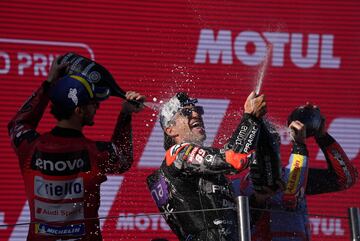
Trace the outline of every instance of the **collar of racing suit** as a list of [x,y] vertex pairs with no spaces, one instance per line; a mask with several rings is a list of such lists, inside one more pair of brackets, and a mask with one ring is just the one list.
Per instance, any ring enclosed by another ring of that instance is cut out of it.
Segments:
[[64,128],[56,126],[56,127],[53,128],[51,132],[54,136],[69,137],[82,137],[84,136],[82,132],[78,130],[68,128]]

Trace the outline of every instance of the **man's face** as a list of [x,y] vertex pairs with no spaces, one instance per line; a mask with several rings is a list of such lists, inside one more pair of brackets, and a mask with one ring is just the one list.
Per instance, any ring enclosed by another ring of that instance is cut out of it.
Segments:
[[99,102],[95,101],[91,101],[89,104],[82,106],[83,114],[82,126],[93,126],[94,124],[94,119],[96,112],[96,111],[99,107]]
[[173,119],[173,123],[171,127],[173,132],[172,134],[176,136],[176,142],[180,143],[181,142],[190,142],[200,144],[202,144],[206,137],[205,129],[202,117],[203,111],[202,107],[198,106],[187,106],[180,109],[175,115]]

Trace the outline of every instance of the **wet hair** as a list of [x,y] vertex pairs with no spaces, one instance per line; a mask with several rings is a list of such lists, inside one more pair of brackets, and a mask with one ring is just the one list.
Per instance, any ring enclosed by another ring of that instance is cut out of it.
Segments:
[[169,126],[170,123],[175,114],[182,108],[186,106],[195,106],[195,104],[199,101],[196,99],[190,99],[186,93],[184,92],[179,92],[168,101],[162,105],[160,112],[160,122],[162,129],[164,129]]
[[175,140],[164,132],[164,139],[163,146],[165,150],[167,150],[172,146],[176,144]]
[[57,106],[53,104],[52,103],[50,113],[59,121],[64,120],[68,120],[74,112],[74,110],[70,109],[62,108]]

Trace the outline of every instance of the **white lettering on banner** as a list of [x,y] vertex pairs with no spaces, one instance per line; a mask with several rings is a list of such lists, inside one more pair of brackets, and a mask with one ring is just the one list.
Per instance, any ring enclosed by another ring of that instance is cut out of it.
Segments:
[[320,68],[332,68],[334,69],[339,68],[341,61],[342,60],[338,57],[334,57],[333,53],[334,39],[334,35],[322,35],[322,48],[320,60]]
[[27,53],[25,53],[21,52],[17,54],[17,58],[19,62],[18,67],[18,75],[24,75],[25,73],[25,69],[33,68],[33,72],[34,76],[43,76],[47,76],[48,74],[47,69],[53,61],[56,56],[55,56],[51,54],[47,55],[36,53],[32,55]]
[[221,63],[226,64],[233,64],[232,53],[231,31],[225,30],[220,30],[216,40],[212,30],[208,29],[202,29],[200,35],[200,37],[197,48],[197,52],[195,58],[195,63],[203,63],[203,60],[208,56],[210,60],[210,63],[215,64],[219,62],[220,56],[222,60]]
[[[231,39],[233,33],[229,30],[219,30],[216,37],[213,29],[201,29],[194,61],[194,63],[203,64],[209,59],[210,64],[217,64],[219,63],[228,65],[233,63],[233,53],[242,64],[249,66],[255,66],[260,64],[266,55],[267,49],[267,41],[273,46],[272,51],[272,66],[280,67],[284,66],[285,54],[285,46],[290,43],[290,52],[289,57],[294,65],[300,68],[312,68],[319,63],[320,68],[329,68],[336,69],[340,68],[341,58],[333,56],[334,42],[334,35],[328,34],[309,34],[307,37],[307,43],[306,53],[303,53],[304,40],[306,37],[301,33],[293,33],[265,32],[261,33],[253,31],[245,31],[241,32],[233,39]],[[255,47],[253,52],[249,53],[246,48],[249,44],[253,44]]]
[[319,43],[320,36],[317,34],[309,34],[308,37],[308,44],[306,52],[306,56],[303,56],[302,45],[303,47],[303,35],[298,33],[295,33],[291,35],[291,49],[290,54],[292,62],[298,67],[303,68],[310,68],[314,66],[318,61]]
[[22,53],[22,52],[17,54],[17,60],[21,62],[19,63],[18,68],[18,75],[24,75],[24,69],[30,67],[32,63],[31,55],[26,53]]
[[[22,241],[26,240],[29,227],[28,225],[16,225],[14,227],[10,237],[8,241]],[[16,223],[29,223],[30,221],[30,211],[28,203],[28,201],[26,201],[24,205],[20,215]]]
[[14,44],[23,45],[50,46],[59,47],[63,47],[80,48],[85,49],[89,52],[91,59],[95,59],[94,53],[93,51],[87,44],[74,42],[68,42],[50,41],[36,40],[18,39],[4,38],[0,38],[0,43]]
[[[240,62],[241,62],[246,65],[251,66],[255,66],[259,64],[260,64],[264,57],[266,52],[266,44],[263,40],[259,33],[251,31],[245,31],[238,34],[234,41],[234,48],[236,56]],[[255,51],[252,53],[250,55],[246,49],[246,47],[248,43],[253,43],[256,47]]]
[[169,231],[170,229],[166,222],[161,215],[149,215],[142,213],[135,214],[131,213],[123,214],[125,213],[120,213],[117,222],[116,229],[119,230],[142,230],[140,231],[150,230],[155,231],[160,230]]
[[10,69],[10,58],[8,54],[6,52],[0,51],[0,63],[2,63],[2,59],[4,63],[3,68],[1,64],[0,66],[0,74],[5,74],[9,73]]
[[[0,212],[0,225],[7,225],[5,222],[5,213],[4,212]],[[7,229],[7,227],[5,226],[0,226],[0,230],[3,229]]]
[[[205,146],[211,146],[217,133],[230,101],[226,99],[199,99],[199,105],[203,106],[205,111],[203,118],[205,126],[207,130],[207,138],[205,142]],[[164,157],[165,152],[162,146],[163,139],[163,133],[160,124],[158,119],[151,133],[147,143],[145,147],[139,162],[138,167],[151,167],[155,168],[159,167]]]
[[99,212],[100,222],[100,227],[103,228],[103,226],[106,220],[106,219],[103,218],[108,216],[111,208],[112,208],[113,204],[123,182],[124,177],[123,176],[113,175],[108,175],[107,177],[107,181],[101,184],[100,187],[100,194],[101,200],[99,209],[98,214]]
[[[360,118],[336,118],[331,122],[329,126],[328,131],[335,139],[339,143],[350,160],[354,160],[358,155],[360,151]],[[321,150],[319,150],[316,159],[319,160],[326,160]]]
[[35,76],[39,76],[41,71],[41,76],[47,76],[47,72],[45,68],[53,62],[54,58],[54,56],[53,55],[49,55],[49,58],[46,58],[48,57],[42,54],[36,53],[33,55],[34,65],[34,74]]
[[310,218],[309,219],[310,223],[311,231],[313,235],[318,235],[322,234],[328,236],[333,235],[338,236],[342,236],[345,234],[345,230],[342,227],[342,220],[338,218],[318,218],[312,217]]
[[[86,50],[89,54],[91,59],[94,60],[95,58],[93,51],[88,45],[83,43],[69,42],[44,41],[38,40],[14,39],[0,38],[0,43],[11,44],[16,44],[15,48],[20,50],[12,59],[16,58],[19,62],[17,68],[17,75],[24,75],[26,70],[32,71],[34,76],[47,76],[49,67],[57,55],[53,54],[37,53],[32,53],[30,49],[29,52],[24,52],[24,47],[30,46],[43,46],[49,48],[56,49],[56,47],[66,47],[70,50],[74,52],[79,52],[79,50]],[[4,52],[0,50],[0,74],[8,74],[11,68],[11,59],[9,53]],[[4,65],[1,64],[3,59]],[[60,48],[59,51],[64,52]]]
[[284,65],[284,54],[285,46],[289,41],[289,34],[287,33],[267,32],[263,33],[266,38],[272,45],[273,52],[272,55],[272,66],[279,67],[285,66]]

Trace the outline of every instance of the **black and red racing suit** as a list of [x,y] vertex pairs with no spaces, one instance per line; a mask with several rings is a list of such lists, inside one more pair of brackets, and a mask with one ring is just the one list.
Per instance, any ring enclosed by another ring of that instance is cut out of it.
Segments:
[[226,147],[222,149],[201,146],[191,143],[183,143],[172,146],[166,153],[165,159],[162,164],[159,170],[157,170],[146,179],[153,198],[161,212],[165,213],[163,216],[173,231],[180,240],[207,241],[234,241],[238,240],[237,224],[234,196],[231,184],[224,174],[234,174],[247,168],[254,159],[258,137],[260,121],[249,115],[245,114],[241,122]]
[[100,184],[107,180],[106,174],[115,174],[127,171],[131,167],[133,160],[132,151],[131,114],[124,114],[119,115],[113,134],[111,142],[94,141],[87,138],[78,130],[56,127],[51,131],[41,135],[35,130],[49,102],[48,92],[50,87],[49,83],[44,82],[40,88],[34,93],[13,118],[8,125],[9,134],[11,138],[12,145],[18,157],[21,171],[24,180],[26,193],[30,208],[31,220],[27,240],[32,241],[78,240],[95,241],[102,240],[98,216],[98,211],[100,203]]
[[[252,241],[284,241],[288,240],[301,241],[310,241],[310,226],[308,218],[307,201],[306,199],[307,195],[313,195],[341,191],[349,188],[355,184],[358,178],[358,173],[355,167],[350,161],[340,145],[328,133],[322,137],[317,137],[316,141],[321,149],[325,156],[328,167],[326,169],[310,168],[307,148],[305,144],[293,143],[293,148],[287,165],[283,169],[283,179],[287,187],[284,192],[280,191],[270,198],[263,207],[255,207],[251,214],[254,217],[260,213],[255,208],[267,208],[271,210],[262,212],[253,225],[252,230]],[[251,197],[254,193],[254,188],[250,175],[247,175],[233,181],[233,187],[236,195],[243,195]]]

